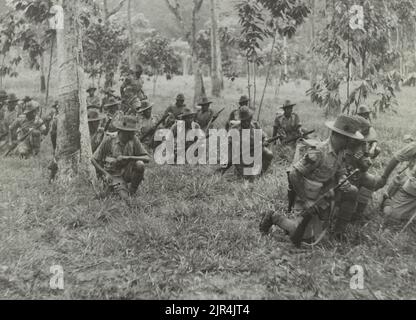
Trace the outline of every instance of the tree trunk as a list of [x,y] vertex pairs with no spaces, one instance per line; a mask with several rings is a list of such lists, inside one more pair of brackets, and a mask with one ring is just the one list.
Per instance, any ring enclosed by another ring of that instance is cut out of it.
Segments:
[[210,0],[211,12],[211,69],[212,95],[218,97],[220,97],[223,86],[222,71],[222,64],[220,43],[219,39],[218,30],[217,2],[217,0]]
[[45,100],[45,106],[49,105],[48,104],[50,88],[50,82],[52,66],[53,56],[54,42],[55,44],[54,38],[52,38],[50,52],[49,63],[48,72],[46,89]]
[[284,36],[283,41],[283,50],[284,68],[284,76],[285,82],[288,81],[288,53],[287,42],[287,38],[288,37]]
[[311,0],[311,15],[310,19],[311,27],[311,43],[310,43],[312,62],[311,71],[311,75],[310,79],[311,87],[316,83],[317,79],[317,73],[316,58],[315,54],[313,50],[313,46],[315,42],[316,34],[315,26],[316,12],[316,0]]
[[205,94],[205,90],[201,67],[197,54],[197,50],[196,27],[196,22],[197,14],[199,10],[197,3],[198,0],[194,0],[194,4],[192,14],[192,27],[191,31],[192,39],[192,66],[194,78],[194,97],[193,102],[195,107],[198,102]]
[[83,177],[91,180],[96,178],[95,171],[90,162],[92,155],[88,125],[87,115],[86,100],[84,86],[84,76],[81,64],[82,62],[82,37],[78,11],[80,4],[79,0],[63,0],[64,18],[64,30],[57,30],[57,52],[59,72],[59,101],[61,109],[58,119],[58,131],[56,159],[59,167],[58,178],[61,182],[68,182],[77,177]]
[[41,93],[44,93],[46,90],[46,86],[45,69],[44,52],[42,52],[40,56],[40,89]]
[[133,60],[133,49],[134,51],[133,42],[133,35],[132,18],[131,14],[132,16],[131,0],[128,0],[127,10],[128,22],[128,27],[129,45],[128,54],[129,64],[130,68],[133,68],[134,61]]

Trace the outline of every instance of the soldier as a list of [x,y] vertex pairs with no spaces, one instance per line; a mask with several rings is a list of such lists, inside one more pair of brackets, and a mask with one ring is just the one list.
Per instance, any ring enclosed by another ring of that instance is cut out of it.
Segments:
[[249,103],[249,100],[247,96],[244,95],[240,97],[239,102],[239,107],[231,112],[228,120],[226,124],[225,129],[228,131],[232,125],[237,124],[240,119],[239,118],[239,114],[240,108],[246,106],[248,107]]
[[119,101],[114,98],[111,98],[105,106],[104,104],[104,108],[106,111],[106,122],[111,120],[111,121],[107,129],[108,132],[112,132],[113,133],[117,131],[117,130],[114,125],[115,122],[119,120],[123,117],[123,113],[120,109],[120,101]]
[[383,175],[384,180],[387,181],[391,174],[400,163],[408,162],[408,166],[406,167],[407,173],[403,172],[397,176],[392,184],[389,188],[388,193],[383,204],[383,211],[387,219],[399,221],[404,220],[410,220],[416,211],[416,142],[412,142],[396,153],[386,168]]
[[371,114],[371,112],[369,108],[365,105],[362,105],[358,108],[357,115],[362,117],[367,120],[371,122],[370,112]]
[[[244,135],[242,133],[243,130],[250,130],[250,154],[254,154],[254,129],[261,130],[260,126],[257,122],[253,121],[253,112],[246,106],[241,106],[238,116],[240,120],[231,127],[231,129],[237,129],[240,133],[240,137],[241,141],[240,146],[244,145],[243,144],[243,140]],[[262,149],[262,165],[260,175],[267,171],[273,159],[273,153],[264,144],[267,137],[263,131],[262,136],[262,140],[263,144]],[[243,155],[240,153],[240,164],[235,164],[235,168],[238,175],[246,179],[252,180],[254,176],[244,176],[244,169],[247,168],[253,167],[253,164],[245,164],[243,159]],[[231,145],[230,145],[228,149],[229,154],[228,157],[229,161],[226,167],[222,168],[223,173],[230,168],[234,164],[231,162],[233,149]],[[242,152],[244,150],[240,147]],[[231,144],[231,138],[229,143]]]
[[[158,121],[157,116],[153,115],[152,116],[152,111],[153,105],[149,104],[150,103],[146,100],[142,102],[142,107],[139,112],[139,120],[140,128],[139,133],[141,138],[142,137],[144,136],[152,130],[153,130],[156,125]],[[154,145],[154,142],[153,135],[151,135],[140,141],[148,147],[148,148],[152,149]]]
[[195,120],[200,126],[203,131],[205,131],[211,128],[207,128],[210,123],[214,115],[214,113],[210,106],[213,103],[206,98],[208,97],[203,97],[202,101],[200,101],[198,105],[202,108],[197,112]]
[[[182,114],[178,116],[178,120],[175,123],[171,128],[171,131],[174,137],[176,138],[178,134],[178,122],[179,121],[184,121],[185,137],[189,130],[192,130],[201,129],[199,125],[195,120],[196,113],[191,111],[189,108],[185,108]],[[193,141],[186,141],[185,146],[186,146],[186,150],[195,142]]]
[[[341,115],[335,121],[327,122],[326,126],[332,131],[330,138],[313,149],[309,150],[301,160],[293,165],[289,171],[289,177],[290,187],[295,195],[294,202],[294,210],[299,213],[313,212],[312,218],[303,232],[303,241],[314,242],[328,224],[331,210],[331,200],[333,196],[328,194],[332,187],[346,178],[345,160],[344,156],[347,149],[355,150],[359,142],[363,141],[364,137],[359,131],[359,125],[353,117]],[[267,212],[260,223],[260,231],[266,235],[274,224],[278,226],[293,236],[303,220],[302,217],[293,220],[277,213]],[[355,207],[340,206],[335,226],[335,235],[337,239],[342,239],[345,228],[355,210]],[[357,198],[358,191],[356,187],[347,182],[340,187],[343,198],[353,201]],[[319,201],[325,194],[328,198]]]
[[125,114],[132,115],[136,115],[137,111],[141,106],[141,101],[147,98],[143,91],[143,87],[144,83],[141,77],[143,70],[141,66],[137,65],[135,70],[132,75],[126,78],[123,83],[120,89],[121,96],[122,100],[122,109]]
[[7,110],[4,111],[4,118],[3,123],[5,132],[3,134],[0,138],[1,141],[9,135],[9,129],[11,125],[17,118],[17,114],[16,107],[19,100],[14,93],[10,93],[8,97],[7,102]]
[[174,105],[170,105],[165,112],[164,117],[168,116],[166,120],[165,121],[165,127],[168,128],[172,127],[173,124],[174,126],[175,121],[179,119],[178,117],[183,113],[186,106],[184,102],[185,102],[185,98],[183,94],[181,93],[179,94],[178,94],[176,98],[176,102]]
[[117,130],[117,136],[106,136],[103,141],[95,152],[92,161],[94,165],[100,172],[105,173],[104,180],[108,187],[108,191],[115,191],[122,199],[126,199],[136,193],[139,186],[144,179],[145,167],[145,163],[150,162],[150,157],[145,150],[136,135],[139,128],[135,117],[131,116],[124,116],[113,124]]
[[39,153],[41,145],[41,135],[46,133],[46,127],[42,119],[40,119],[37,115],[40,105],[35,101],[31,101],[27,103],[24,113],[25,118],[20,117],[16,119],[10,127],[10,144],[15,145],[14,137],[13,132],[16,131],[17,133],[17,138],[19,142],[17,149],[19,154],[21,158],[28,158],[31,156],[35,156]]
[[373,142],[377,142],[377,136],[369,121],[359,116],[356,117],[360,128],[360,131],[364,137],[364,140],[358,145],[356,150],[348,150],[346,153],[346,168],[349,176],[355,169],[360,169],[360,172],[354,175],[350,180],[351,184],[358,188],[358,197],[350,202],[350,199],[339,197],[338,202],[339,206],[355,207],[356,209],[351,218],[351,222],[355,223],[365,220],[364,213],[373,197],[373,193],[383,187],[386,182],[380,177],[375,176],[368,173],[369,168],[372,166],[372,161],[375,157],[371,150]]
[[273,136],[279,135],[283,136],[285,140],[290,140],[304,133],[301,129],[301,125],[299,117],[296,113],[293,112],[293,108],[297,105],[293,103],[289,100],[287,100],[281,108],[284,110],[284,114],[278,115],[275,120],[273,131]]
[[104,128],[100,126],[100,123],[105,117],[96,110],[89,110],[88,113],[88,122],[91,141],[92,152],[94,153],[103,140],[105,135]]
[[95,108],[99,109],[100,107],[100,99],[97,95],[96,97],[95,95],[96,90],[98,89],[92,86],[87,89],[87,92],[89,95],[86,100],[87,108]]
[[101,107],[101,112],[106,112],[106,110],[104,108],[104,106],[110,102],[111,100],[115,98],[115,93],[114,89],[110,88],[108,88],[104,90],[104,96],[102,100],[100,105]]

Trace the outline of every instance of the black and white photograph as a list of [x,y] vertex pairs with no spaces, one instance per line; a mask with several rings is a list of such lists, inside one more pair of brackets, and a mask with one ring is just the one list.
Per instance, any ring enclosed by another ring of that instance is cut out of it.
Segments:
[[354,300],[416,300],[416,0],[0,0],[0,300],[151,301],[165,303],[151,310],[152,318],[249,318],[262,310],[255,301]]

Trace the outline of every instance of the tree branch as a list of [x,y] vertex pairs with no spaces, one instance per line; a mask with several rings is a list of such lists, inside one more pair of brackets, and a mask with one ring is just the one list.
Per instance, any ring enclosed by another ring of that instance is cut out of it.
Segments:
[[195,5],[194,9],[196,13],[199,12],[202,6],[203,2],[203,0],[193,0],[195,1]]
[[128,0],[121,0],[119,3],[114,9],[109,12],[108,13],[106,17],[108,19],[112,16],[119,12],[122,8],[126,2]]
[[178,24],[184,33],[185,33],[185,28],[182,15],[181,14],[180,10],[180,6],[177,0],[174,1],[175,6],[174,4],[173,6],[172,4],[169,0],[165,0],[165,2],[167,6],[171,12],[175,17]]

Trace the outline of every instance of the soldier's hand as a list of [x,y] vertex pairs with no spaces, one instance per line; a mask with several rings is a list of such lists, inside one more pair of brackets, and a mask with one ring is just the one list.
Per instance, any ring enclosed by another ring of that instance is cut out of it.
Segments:
[[347,181],[341,186],[340,187],[340,191],[344,192],[348,192],[353,188],[352,184],[348,181]]
[[111,184],[112,182],[112,176],[108,174],[104,176],[104,180],[107,184]]

